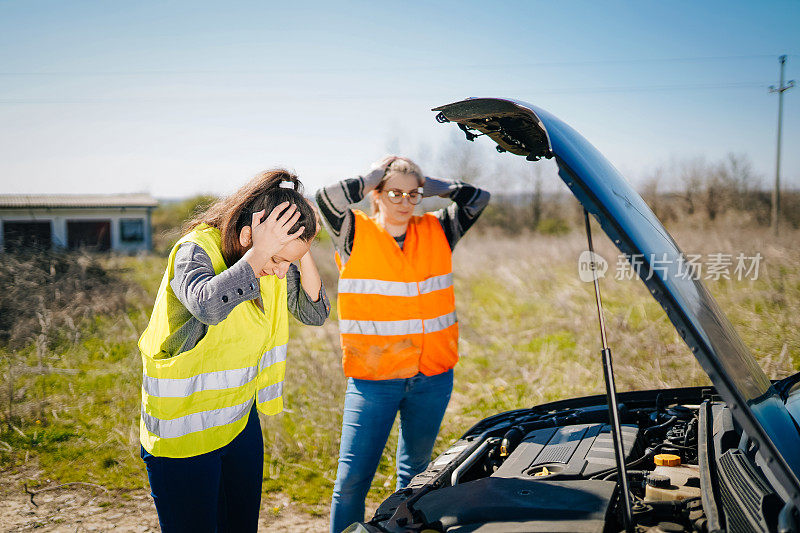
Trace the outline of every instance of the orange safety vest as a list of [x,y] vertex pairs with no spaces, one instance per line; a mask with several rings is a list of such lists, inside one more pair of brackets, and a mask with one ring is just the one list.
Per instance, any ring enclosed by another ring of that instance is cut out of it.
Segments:
[[452,274],[452,252],[439,220],[430,213],[411,218],[402,250],[386,230],[363,212],[354,209],[355,233],[352,254],[343,266],[338,252],[335,258],[340,271],[338,287],[338,308],[344,372],[347,377],[374,380],[412,377],[419,372],[429,376],[444,373],[457,363],[458,328]]

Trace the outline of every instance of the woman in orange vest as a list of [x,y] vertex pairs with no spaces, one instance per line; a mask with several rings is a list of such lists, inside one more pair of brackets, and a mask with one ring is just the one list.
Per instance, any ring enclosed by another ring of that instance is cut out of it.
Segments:
[[[397,450],[397,490],[404,487],[427,466],[452,389],[453,367],[457,361],[458,326],[455,309],[451,260],[452,249],[478,217],[490,199],[488,192],[463,182],[425,177],[417,165],[407,159],[391,155],[376,163],[365,176],[338,182],[317,192],[316,200],[334,242],[339,270],[338,305],[344,373],[348,377],[339,460],[331,511],[331,532],[338,533],[353,522],[364,520],[364,502],[396,415],[400,412],[400,431]],[[437,211],[414,216],[415,206],[426,196],[439,196],[451,199],[454,203]],[[372,217],[350,207],[369,195],[372,206]]]

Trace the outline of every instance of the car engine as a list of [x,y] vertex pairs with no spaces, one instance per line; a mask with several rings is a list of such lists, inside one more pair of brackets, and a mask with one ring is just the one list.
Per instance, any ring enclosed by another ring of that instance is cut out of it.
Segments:
[[[603,532],[624,530],[613,441],[606,404],[588,405],[601,396],[555,403],[531,409],[503,413],[481,421],[430,464],[408,487],[393,494],[381,505],[363,531],[476,532]],[[669,532],[715,531],[727,519],[728,531],[775,531],[780,502],[754,460],[741,450],[741,434],[723,403],[712,400],[713,388],[696,388],[671,391],[625,393],[626,401],[619,405],[622,422],[623,447],[633,505],[632,511],[636,531]],[[583,402],[581,407],[565,407],[574,402]]]

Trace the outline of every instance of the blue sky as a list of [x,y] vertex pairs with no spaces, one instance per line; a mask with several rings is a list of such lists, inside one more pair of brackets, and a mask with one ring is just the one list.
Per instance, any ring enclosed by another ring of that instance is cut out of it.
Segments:
[[[298,2],[292,3],[242,2],[65,2],[0,0],[0,191],[15,193],[98,193],[146,191],[160,197],[179,197],[201,192],[228,193],[261,169],[284,165],[297,171],[310,189],[361,172],[391,148],[417,159],[431,175],[446,167],[441,156],[455,135],[453,125],[438,125],[430,108],[470,96],[503,96],[529,101],[554,113],[587,137],[635,184],[671,162],[701,157],[713,162],[732,152],[747,155],[768,184],[774,179],[777,97],[766,88],[777,83],[779,54],[788,54],[787,79],[800,79],[800,1],[540,2]],[[782,177],[787,184],[800,188],[800,87],[785,93]],[[488,142],[468,147],[495,165]]]

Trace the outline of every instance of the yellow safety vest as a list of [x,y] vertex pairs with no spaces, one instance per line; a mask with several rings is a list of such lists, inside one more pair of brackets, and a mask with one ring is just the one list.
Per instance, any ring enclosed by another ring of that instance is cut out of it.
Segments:
[[263,311],[250,301],[238,304],[220,324],[209,326],[205,335],[194,348],[173,357],[162,351],[162,343],[182,324],[172,323],[170,318],[177,306],[183,306],[172,291],[170,281],[174,275],[174,260],[177,248],[186,241],[196,243],[209,255],[216,275],[227,269],[221,251],[220,230],[202,224],[178,241],[170,253],[167,268],[158,291],[150,321],[139,342],[143,363],[143,372],[140,438],[142,446],[152,455],[178,458],[196,456],[222,447],[231,442],[245,427],[254,398],[259,410],[268,415],[278,414],[283,408],[282,394],[288,336],[287,281],[270,275],[259,278]]

